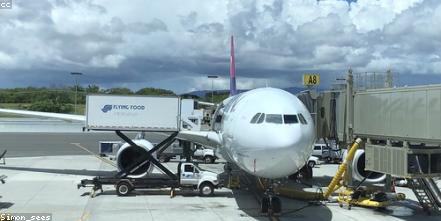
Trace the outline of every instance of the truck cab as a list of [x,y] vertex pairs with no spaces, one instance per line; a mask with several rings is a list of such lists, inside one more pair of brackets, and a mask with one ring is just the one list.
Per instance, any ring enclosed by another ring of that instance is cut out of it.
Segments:
[[327,162],[337,162],[341,161],[342,157],[342,152],[340,149],[330,146],[325,145],[327,144],[323,144],[315,143],[313,147],[313,151],[312,156],[318,157],[319,159],[323,159]]
[[194,144],[193,157],[193,158],[203,160],[204,162],[209,164],[214,163],[217,158],[213,149],[204,147],[203,145],[198,144]]
[[209,196],[213,194],[215,188],[221,188],[220,180],[219,179],[218,174],[214,173],[215,172],[206,171],[200,168],[196,165],[192,163],[186,162],[181,162],[178,166],[178,170],[180,182],[180,187],[188,187],[199,190],[201,196]]
[[329,148],[325,145],[327,144],[319,144],[315,143],[313,147],[313,151],[312,155],[317,157],[322,158],[323,156],[323,152],[324,152]]

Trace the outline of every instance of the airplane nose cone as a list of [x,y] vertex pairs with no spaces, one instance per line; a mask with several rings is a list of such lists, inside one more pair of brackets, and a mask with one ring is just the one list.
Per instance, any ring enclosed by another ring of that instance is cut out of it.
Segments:
[[262,144],[259,148],[254,148],[254,150],[242,155],[244,158],[240,161],[244,162],[244,169],[250,173],[260,177],[271,178],[278,178],[291,175],[301,169],[305,164],[312,152],[312,142],[310,138],[301,134],[295,134],[293,130],[286,129],[278,133],[274,133],[271,138],[266,139],[266,143],[271,145],[266,145]]

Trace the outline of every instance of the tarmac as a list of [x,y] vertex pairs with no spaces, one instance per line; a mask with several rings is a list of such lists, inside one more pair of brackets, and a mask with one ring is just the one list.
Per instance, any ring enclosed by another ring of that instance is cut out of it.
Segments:
[[[380,220],[440,220],[440,216],[428,216],[421,209],[409,188],[397,188],[397,192],[404,192],[407,196],[406,200],[395,204],[381,211],[367,208],[353,207],[350,211],[346,208],[340,208],[337,203],[314,204],[282,197],[283,210],[281,215],[277,217],[267,217],[259,213],[260,206],[253,192],[245,184],[238,190],[223,188],[215,191],[215,197],[200,197],[196,191],[178,192],[176,197],[170,198],[168,189],[161,189],[137,191],[132,195],[127,197],[117,197],[113,186],[105,186],[102,194],[98,192],[95,198],[90,197],[91,188],[76,189],[81,179],[92,178],[99,175],[103,176],[115,173],[115,168],[89,155],[83,150],[71,144],[78,143],[90,150],[96,152],[98,147],[97,140],[120,140],[112,133],[66,133],[62,132],[52,133],[0,133],[1,149],[8,149],[6,165],[0,165],[0,175],[7,175],[6,184],[0,184],[0,213],[52,213],[52,220],[107,220],[259,220]],[[318,186],[326,186],[329,179],[336,172],[337,164],[323,164],[314,168],[314,184]],[[199,164],[202,168],[219,173],[223,171],[223,162],[214,164]],[[148,133],[146,137],[154,143],[166,138],[166,134],[155,133]],[[165,165],[172,171],[176,170],[177,162],[170,162]]]
[[[136,191],[133,195],[126,197],[117,197],[113,186],[105,186],[103,193],[98,192],[95,198],[90,197],[91,188],[77,189],[76,185],[83,179],[99,175],[104,176],[114,172],[115,168],[98,160],[92,156],[45,156],[41,157],[6,158],[6,165],[0,166],[0,173],[7,175],[6,183],[0,186],[1,201],[0,208],[1,213],[51,213],[54,220],[156,220],[268,220],[269,218],[259,213],[260,206],[253,193],[244,186],[239,190],[232,190],[224,188],[215,191],[215,197],[199,197],[197,191],[178,192],[176,197],[170,198],[168,189],[163,189]],[[440,216],[427,216],[419,207],[416,201],[410,197],[410,199],[396,204],[383,211],[357,207],[351,209],[341,208],[335,203],[330,203],[318,205],[310,205],[306,202],[284,198],[282,198],[283,208],[282,216],[270,220],[420,220],[439,220]],[[321,165],[314,170],[318,179],[321,175],[335,172],[336,165]],[[200,164],[202,168],[216,172],[222,172],[223,163],[208,165]],[[178,162],[170,162],[165,165],[174,172]],[[404,192],[409,196],[413,195],[408,188],[398,188],[398,191]]]

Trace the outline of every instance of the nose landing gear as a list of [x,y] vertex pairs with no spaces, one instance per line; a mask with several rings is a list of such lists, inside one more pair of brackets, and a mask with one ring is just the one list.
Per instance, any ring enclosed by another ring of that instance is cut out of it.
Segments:
[[263,214],[267,214],[271,216],[276,214],[280,214],[282,209],[282,206],[280,198],[276,196],[275,195],[273,191],[273,185],[269,185],[271,186],[265,191],[265,194],[261,201],[261,213]]

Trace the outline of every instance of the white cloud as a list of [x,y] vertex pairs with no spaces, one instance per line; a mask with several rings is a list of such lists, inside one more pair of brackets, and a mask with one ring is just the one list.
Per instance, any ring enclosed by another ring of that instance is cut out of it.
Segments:
[[354,24],[360,32],[367,32],[375,30],[382,29],[386,25],[392,23],[395,17],[404,11],[422,2],[422,0],[411,0],[405,1],[401,0],[383,1],[360,0],[355,3],[351,4],[351,10],[349,16]]
[[[271,86],[291,86],[300,74],[311,70],[326,73],[337,73],[350,67],[362,71],[376,71],[391,68],[402,73],[440,73],[441,25],[441,2],[434,0],[389,0],[381,1],[359,0],[350,4],[346,1],[334,0],[319,1],[313,0],[284,1],[280,0],[206,1],[186,0],[150,1],[137,0],[131,1],[91,0],[69,1],[17,1],[13,10],[1,10],[0,39],[10,39],[0,47],[0,68],[19,72],[23,70],[49,70],[60,73],[79,69],[100,77],[108,84],[128,84],[165,85],[172,90],[183,91],[190,88],[210,89],[211,84],[207,85],[205,76],[209,74],[227,75],[228,71],[229,47],[228,42],[230,33],[235,35],[239,88],[265,86],[268,81]],[[219,79],[219,85],[227,89],[229,81]],[[104,79],[105,75],[113,79]]]
[[0,52],[0,66],[4,68],[9,68],[14,66],[16,62],[11,56],[1,51]]
[[91,61],[91,65],[95,67],[104,67],[115,68],[119,66],[119,65],[125,58],[124,56],[116,54],[110,54],[112,55],[107,55],[103,57],[93,57]]

